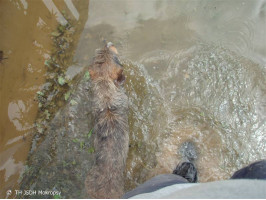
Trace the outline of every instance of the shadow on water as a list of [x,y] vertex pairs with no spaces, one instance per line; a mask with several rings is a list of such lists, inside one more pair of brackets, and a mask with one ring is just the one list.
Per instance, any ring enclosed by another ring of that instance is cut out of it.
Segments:
[[[19,173],[24,166],[25,173],[21,189],[46,189],[62,191],[61,197],[72,198],[85,198],[83,184],[87,171],[92,166],[91,156],[93,152],[91,131],[92,125],[90,94],[90,87],[87,74],[82,70],[90,63],[96,49],[102,46],[103,39],[113,42],[121,55],[125,69],[126,79],[125,86],[130,103],[129,110],[130,144],[125,175],[126,179],[125,188],[127,192],[151,177],[161,173],[170,173],[182,159],[179,150],[184,142],[191,141],[195,144],[198,154],[196,163],[199,173],[199,182],[228,179],[234,171],[252,162],[265,157],[266,148],[265,125],[266,101],[265,40],[262,32],[265,32],[265,1],[235,1],[230,3],[223,1],[121,1],[98,1],[90,1],[89,11],[85,10],[82,23],[74,26],[80,34],[74,39],[75,47],[71,50],[73,55],[62,73],[70,77],[71,83],[68,89],[72,92],[63,94],[56,101],[63,101],[63,107],[54,109],[54,117],[50,118],[45,127],[43,142],[31,153],[26,167],[23,163],[25,159],[19,163]],[[8,147],[9,153],[0,152],[8,159],[19,147]],[[25,115],[26,109],[19,100],[17,106]],[[8,185],[13,184],[17,179],[3,181]],[[1,137],[7,133],[1,129]],[[88,21],[84,18],[89,13]],[[32,95],[28,98],[33,99]]]

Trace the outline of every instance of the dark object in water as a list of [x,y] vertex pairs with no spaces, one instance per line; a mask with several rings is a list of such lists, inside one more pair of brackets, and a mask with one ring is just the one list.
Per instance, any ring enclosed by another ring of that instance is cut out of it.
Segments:
[[0,64],[2,61],[3,60],[8,58],[4,58],[4,53],[1,49],[0,52]]
[[3,52],[4,51],[0,50],[0,61],[4,60],[3,59]]
[[173,172],[173,174],[175,174],[181,176],[186,179],[190,182],[192,183],[196,183],[198,178],[197,177],[197,170],[193,163],[189,162],[183,162],[179,164],[178,164],[176,168]]
[[93,106],[92,106],[95,123],[93,130],[94,134],[95,164],[88,173],[85,183],[87,192],[90,198],[120,198],[124,192],[124,173],[129,144],[128,125],[128,99],[122,86],[125,79],[123,72],[123,67],[119,61],[116,48],[109,42],[105,47],[97,52],[92,65],[89,69],[92,83],[93,101]]
[[193,183],[197,182],[198,178],[197,177],[197,170],[194,164],[192,164],[196,161],[197,157],[197,152],[196,147],[194,143],[190,141],[187,141],[181,144],[180,151],[179,149],[183,161],[179,164],[177,166],[173,173],[174,174],[181,176],[188,180],[188,181]]

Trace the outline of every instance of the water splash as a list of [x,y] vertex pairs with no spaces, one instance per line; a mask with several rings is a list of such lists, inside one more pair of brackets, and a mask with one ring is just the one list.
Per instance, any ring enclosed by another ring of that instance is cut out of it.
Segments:
[[204,182],[229,178],[234,171],[245,165],[262,158],[266,149],[265,124],[264,118],[258,110],[258,106],[264,106],[265,92],[263,88],[265,84],[265,69],[261,66],[241,57],[230,51],[220,47],[204,45],[199,45],[186,50],[170,53],[166,51],[155,51],[144,55],[139,63],[126,64],[126,73],[129,80],[126,85],[130,101],[130,124],[132,145],[130,149],[127,174],[128,180],[128,189],[133,187],[132,181],[136,185],[159,173],[170,173],[182,158],[178,151],[183,142],[190,140],[194,142],[199,150],[199,158],[197,162],[199,173],[199,181]]

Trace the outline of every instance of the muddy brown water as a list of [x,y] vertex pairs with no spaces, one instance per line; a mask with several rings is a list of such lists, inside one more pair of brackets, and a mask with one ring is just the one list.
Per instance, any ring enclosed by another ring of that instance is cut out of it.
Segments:
[[[20,182],[19,178],[26,166],[26,161],[32,140],[29,133],[34,129],[34,123],[38,110],[38,105],[34,100],[37,92],[41,89],[46,79],[46,71],[45,62],[54,48],[51,39],[51,34],[59,23],[66,23],[60,14],[65,10],[76,20],[75,27],[80,33],[74,39],[75,48],[73,60],[66,73],[72,78],[91,62],[95,49],[102,46],[103,39],[113,42],[117,47],[125,67],[126,81],[125,86],[130,102],[129,118],[130,132],[130,149],[128,157],[126,173],[126,189],[130,190],[156,174],[171,172],[177,163],[182,160],[178,152],[182,142],[193,141],[198,151],[197,164],[200,182],[228,179],[234,171],[252,162],[266,157],[266,42],[264,36],[266,32],[266,1],[212,1],[208,0],[194,1],[106,1],[100,0],[87,2],[74,0],[63,1],[0,0],[1,37],[0,48],[7,59],[2,60],[0,64],[1,121],[0,144],[0,196],[4,198],[7,190],[17,189]],[[72,169],[66,161],[71,162],[73,166],[78,165],[82,171],[86,162],[77,162],[87,155],[77,148],[84,143],[76,144],[75,137],[61,135],[56,139],[57,149],[51,154],[60,155],[48,158],[56,161],[41,171],[39,179],[39,183],[47,183],[42,178],[46,172],[62,172],[62,176],[55,180],[48,182],[51,186],[62,177],[68,177],[65,184],[69,186],[81,180],[67,171]],[[69,112],[73,114],[73,122],[71,131],[88,132],[91,125],[83,126],[80,123],[85,121],[85,115],[79,116],[77,111],[88,104],[81,101],[87,98],[81,95],[84,84],[76,83],[80,89],[73,96],[81,106],[69,105],[59,111],[50,127],[56,130],[55,124],[72,120],[62,116]],[[71,197],[66,187],[62,185],[63,197]],[[42,155],[37,153],[33,158],[39,160]],[[49,148],[50,143],[46,142],[42,148]],[[68,125],[61,125],[60,130],[65,130]],[[82,194],[74,193],[78,199]],[[87,143],[86,136],[80,136]],[[80,172],[79,177],[84,176],[84,172]],[[67,141],[70,137],[74,142]],[[85,149],[90,147],[85,143]],[[75,131],[75,127],[81,128]],[[79,186],[76,190],[82,190]]]

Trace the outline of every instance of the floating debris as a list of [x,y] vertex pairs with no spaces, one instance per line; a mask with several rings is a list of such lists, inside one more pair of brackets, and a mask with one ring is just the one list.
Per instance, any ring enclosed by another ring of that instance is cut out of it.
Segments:
[[[36,100],[37,98],[39,110],[36,121],[38,125],[36,127],[37,131],[35,132],[42,134],[45,132],[47,123],[53,118],[57,110],[65,104],[69,100],[71,93],[70,87],[73,82],[67,78],[65,73],[68,67],[72,64],[74,40],[73,39],[75,31],[71,24],[71,20],[65,17],[69,23],[63,25],[59,24],[56,29],[50,34],[52,40],[54,44],[54,48],[49,58],[43,62],[46,67],[47,71],[46,76],[46,83],[41,91],[38,90]],[[75,105],[78,103],[74,100],[71,100],[71,105]],[[3,56],[3,51],[0,51],[0,58],[4,57]],[[89,80],[89,74],[86,75],[86,80]],[[47,88],[45,85],[50,85]]]

